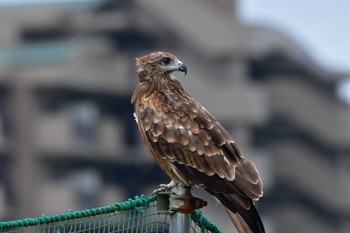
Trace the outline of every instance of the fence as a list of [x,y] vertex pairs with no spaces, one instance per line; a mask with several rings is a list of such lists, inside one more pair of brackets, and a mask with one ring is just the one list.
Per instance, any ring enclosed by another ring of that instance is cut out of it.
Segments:
[[[0,222],[0,232],[3,233],[54,233],[115,233],[154,233],[175,232],[172,224],[182,224],[183,219],[178,216],[175,219],[176,211],[161,211],[157,209],[157,197],[137,196],[133,199],[130,199],[126,201],[107,206],[87,210],[77,211],[71,211],[68,213],[50,216],[44,216],[36,218],[30,218],[4,222]],[[187,214],[190,218],[189,223],[190,232],[215,233],[221,233],[217,226],[208,220],[208,218],[203,216],[201,210],[193,210],[191,214]],[[179,221],[176,223],[173,221]]]

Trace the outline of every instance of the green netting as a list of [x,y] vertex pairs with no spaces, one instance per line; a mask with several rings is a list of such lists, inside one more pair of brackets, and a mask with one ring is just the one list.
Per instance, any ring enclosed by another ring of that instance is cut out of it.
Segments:
[[[133,199],[123,202],[103,207],[80,211],[72,211],[68,213],[51,216],[46,216],[35,218],[30,218],[4,222],[0,222],[0,232],[33,233],[92,233],[159,233],[168,232],[169,224],[169,212],[158,212],[156,206],[156,197],[137,196]],[[191,215],[191,232],[214,233],[222,233],[215,224],[209,221],[207,217],[202,216],[201,210],[194,210]]]

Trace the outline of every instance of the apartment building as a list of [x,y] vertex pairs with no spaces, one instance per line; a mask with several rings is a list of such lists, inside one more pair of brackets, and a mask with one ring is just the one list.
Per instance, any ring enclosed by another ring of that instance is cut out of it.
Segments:
[[[69,209],[81,209],[99,206],[123,200],[135,195],[148,194],[160,183],[169,182],[167,178],[154,162],[141,141],[133,118],[130,97],[137,84],[134,58],[155,50],[167,50],[177,55],[189,68],[188,76],[177,75],[187,90],[219,119],[233,136],[244,154],[253,160],[261,172],[265,186],[264,197],[256,204],[269,232],[348,232],[350,219],[349,183],[350,149],[350,114],[348,108],[336,95],[336,88],[345,75],[332,73],[315,64],[296,43],[278,32],[252,25],[245,25],[235,17],[235,6],[229,1],[220,1],[216,4],[206,1],[178,1],[142,0],[120,1],[98,1],[57,4],[24,5],[0,10],[0,204],[0,218],[4,220],[65,212]],[[203,210],[227,233],[233,227],[222,210],[214,204]]]

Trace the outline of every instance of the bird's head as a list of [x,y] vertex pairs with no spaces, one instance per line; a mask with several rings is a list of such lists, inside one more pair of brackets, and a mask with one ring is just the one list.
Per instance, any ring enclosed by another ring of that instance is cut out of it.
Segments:
[[177,71],[185,72],[185,76],[187,73],[187,67],[175,56],[167,52],[154,52],[147,55],[137,58],[136,59],[137,73],[140,82],[150,81],[161,78],[165,78],[169,77],[172,72]]

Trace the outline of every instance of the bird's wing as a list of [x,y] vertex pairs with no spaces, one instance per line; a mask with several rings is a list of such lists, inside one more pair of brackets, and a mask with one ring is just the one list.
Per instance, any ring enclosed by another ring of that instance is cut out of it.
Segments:
[[[259,216],[254,207],[252,200],[257,200],[262,194],[262,186],[259,174],[253,163],[242,155],[231,137],[223,127],[213,115],[201,105],[190,97],[174,92],[169,93],[160,91],[153,98],[149,96],[149,101],[148,106],[139,111],[139,122],[140,126],[144,132],[144,140],[159,164],[164,168],[161,164],[166,161],[171,162],[176,171],[172,175],[168,172],[172,179],[181,181],[203,187],[210,193],[217,197],[228,209],[234,213],[238,212],[251,228],[258,229],[263,229],[262,223]],[[254,232],[264,232],[256,230]]]

